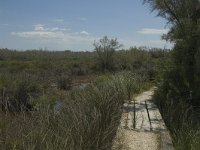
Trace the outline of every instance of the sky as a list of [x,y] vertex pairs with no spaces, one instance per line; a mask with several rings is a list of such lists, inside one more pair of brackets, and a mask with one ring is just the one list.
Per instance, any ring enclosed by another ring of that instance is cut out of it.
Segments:
[[165,20],[156,16],[156,13],[151,13],[148,5],[143,5],[142,0],[0,0],[0,48],[7,48],[20,50],[35,49],[62,50],[85,51],[90,51],[94,50],[93,43],[106,36],[110,38],[117,38],[120,43],[123,44],[124,49],[131,47],[138,46],[136,47],[143,46],[161,48],[170,48],[172,45],[161,39],[162,34],[167,33],[168,29]]

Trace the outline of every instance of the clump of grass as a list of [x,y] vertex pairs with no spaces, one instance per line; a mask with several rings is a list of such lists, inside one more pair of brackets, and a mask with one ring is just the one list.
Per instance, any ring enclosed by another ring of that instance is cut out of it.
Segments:
[[112,82],[115,82],[112,80],[103,83],[104,87],[100,84],[92,85],[83,90],[76,90],[69,92],[63,101],[63,105],[59,112],[55,112],[50,106],[39,108],[38,111],[32,112],[28,114],[22,112],[12,115],[4,114],[3,121],[4,122],[1,126],[1,134],[0,138],[1,142],[1,147],[5,149],[35,149],[39,150],[50,149],[54,150],[55,149],[88,149],[107,149],[111,148],[113,139],[115,137],[116,131],[118,126],[122,111],[122,106],[124,98],[122,94],[119,91],[118,87],[113,86]]
[[[102,77],[98,79],[93,83],[89,85],[84,89],[76,89],[69,91],[61,91],[60,96],[56,97],[51,97],[43,95],[39,100],[50,102],[56,98],[62,99],[62,105],[59,110],[55,110],[53,104],[49,105],[45,103],[37,106],[37,111],[16,113],[11,114],[7,113],[6,114],[0,113],[3,117],[3,122],[0,126],[0,145],[2,149],[17,149],[46,150],[44,149],[53,150],[57,149],[60,150],[67,149],[72,150],[83,149],[90,150],[100,149],[104,150],[111,149],[113,144],[113,139],[115,138],[118,126],[119,125],[122,112],[122,107],[124,102],[128,97],[127,93],[131,91],[131,95],[136,91],[132,85],[137,83],[134,76],[122,74],[120,75]],[[133,81],[136,82],[129,83]]]
[[198,150],[200,147],[200,130],[199,126],[197,127],[187,125],[186,127],[182,127],[182,128],[177,130],[173,132],[172,136],[174,140],[174,145],[177,150]]
[[[124,96],[125,100],[126,100],[130,101],[134,95],[143,92],[144,90],[148,90],[150,87],[154,86],[152,85],[154,84],[148,81],[144,78],[137,74],[132,72],[122,72],[115,75],[109,76],[102,76],[98,78],[97,78],[95,83],[101,83],[107,82],[107,85],[108,85],[115,88],[119,94],[120,93]],[[112,80],[112,82],[108,82],[106,81]]]

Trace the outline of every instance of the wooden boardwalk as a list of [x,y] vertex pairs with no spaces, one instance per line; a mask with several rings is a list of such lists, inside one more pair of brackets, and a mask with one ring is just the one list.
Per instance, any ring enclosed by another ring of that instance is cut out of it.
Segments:
[[[163,120],[158,109],[154,103],[151,100],[153,94],[153,90],[151,90],[143,93],[136,97],[135,98],[135,102],[133,101],[124,104],[124,112],[121,119],[121,124],[118,130],[118,131],[115,143],[113,149],[117,149],[117,147],[121,147],[122,149],[129,150],[127,149],[134,150],[173,150],[172,140]],[[135,117],[135,122],[134,120]],[[136,123],[135,125],[133,124]]]

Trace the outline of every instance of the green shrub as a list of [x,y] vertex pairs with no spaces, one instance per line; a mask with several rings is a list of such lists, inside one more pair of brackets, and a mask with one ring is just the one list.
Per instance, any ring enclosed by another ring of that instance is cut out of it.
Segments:
[[18,80],[14,81],[15,80],[2,79],[5,81],[0,90],[1,90],[1,94],[0,92],[1,98],[1,107],[3,111],[26,111],[34,109],[30,101],[32,99],[30,98],[35,98],[39,96],[41,92],[41,89],[39,85],[30,81],[26,80],[27,79],[22,80]]

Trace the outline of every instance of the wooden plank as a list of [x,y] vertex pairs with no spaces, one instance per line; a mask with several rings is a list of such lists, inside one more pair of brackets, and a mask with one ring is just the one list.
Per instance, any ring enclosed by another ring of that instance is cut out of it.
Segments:
[[[119,145],[124,148],[121,149],[140,150],[174,150],[171,137],[167,128],[158,109],[155,104],[151,101],[151,98],[153,94],[153,90],[149,90],[141,94],[135,98],[136,102],[132,101],[129,103],[125,103],[124,106],[124,112],[121,119],[121,123],[116,137],[120,142],[121,140],[123,144]],[[124,136],[122,137],[118,137],[119,133]],[[136,126],[134,123],[134,118],[136,122]],[[115,148],[116,144],[114,144]],[[144,104],[146,103],[147,105]]]

